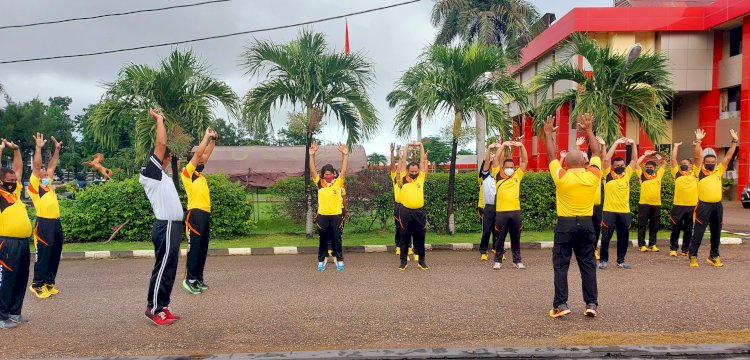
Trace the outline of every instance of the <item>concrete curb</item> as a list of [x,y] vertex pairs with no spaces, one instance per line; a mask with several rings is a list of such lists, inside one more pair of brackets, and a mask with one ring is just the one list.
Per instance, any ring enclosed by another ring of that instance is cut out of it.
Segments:
[[[314,246],[283,246],[285,247],[261,248],[234,248],[208,249],[208,256],[257,255],[282,255],[317,254],[318,248]],[[100,259],[154,258],[154,250],[133,250],[131,251],[102,251],[68,252],[62,253],[62,259],[69,260]],[[432,251],[473,251],[479,249],[479,244],[473,243],[452,243],[448,244],[426,244],[425,249]],[[392,245],[356,245],[356,246],[343,246],[345,252],[358,253],[371,253],[394,252],[396,247]],[[554,246],[552,241],[542,241],[540,242],[521,242],[521,249],[550,249]],[[726,237],[721,239],[721,245],[743,245],[743,239]],[[181,256],[187,256],[187,249],[181,249]],[[632,247],[637,247],[637,240],[631,240]],[[510,243],[506,240],[505,248],[510,249]],[[617,244],[614,239],[609,246],[613,247]],[[659,239],[664,243],[667,239]]]

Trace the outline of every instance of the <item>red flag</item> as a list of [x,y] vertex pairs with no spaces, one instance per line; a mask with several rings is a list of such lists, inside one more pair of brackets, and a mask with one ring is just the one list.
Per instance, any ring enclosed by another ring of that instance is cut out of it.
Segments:
[[345,54],[349,54],[350,53],[349,38],[348,24],[348,20],[346,21],[345,38],[345,45],[344,52]]

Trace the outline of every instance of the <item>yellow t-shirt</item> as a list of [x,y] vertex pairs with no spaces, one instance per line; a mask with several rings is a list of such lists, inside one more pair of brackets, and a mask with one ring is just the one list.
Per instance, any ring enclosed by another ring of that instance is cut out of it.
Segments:
[[397,175],[395,171],[391,171],[390,174],[390,178],[392,182],[393,186],[394,200],[394,202],[399,204],[401,203],[400,198],[400,188],[398,187],[397,180]]
[[603,172],[599,168],[600,177],[598,183],[597,181],[597,186],[595,195],[594,206],[598,206],[602,205],[602,176]]
[[26,205],[20,200],[22,185],[19,181],[15,192],[12,194],[0,189],[0,236],[19,238],[29,238],[32,234],[32,226],[26,209]]
[[654,175],[649,176],[646,172],[639,168],[635,170],[641,184],[639,204],[658,206],[661,206],[661,185],[662,179],[665,173],[665,169],[663,167],[659,167]]
[[424,172],[420,171],[418,176],[416,179],[412,180],[408,175],[404,176],[400,193],[401,203],[406,208],[415,210],[424,207],[424,186],[426,175]]
[[342,215],[343,201],[341,192],[343,191],[344,183],[344,179],[340,176],[333,181],[333,183],[328,183],[317,174],[313,180],[318,189],[318,215]]
[[187,210],[197,209],[211,213],[211,204],[209,187],[205,178],[202,174],[196,171],[196,167],[190,161],[181,172],[181,179],[186,192],[188,201],[187,206]]
[[612,169],[605,169],[604,186],[605,191],[603,211],[618,213],[630,213],[630,205],[629,201],[630,191],[630,180],[634,172],[630,166],[626,166],[625,172],[621,175],[617,175]]
[[[41,179],[32,173],[29,179],[28,192],[35,209],[37,217],[49,219],[60,219],[60,209],[57,196],[54,190],[49,186],[45,186],[41,184]],[[50,183],[52,179],[50,176]]]
[[481,209],[483,209],[485,205],[484,199],[483,188],[483,182],[481,176],[479,176],[478,179],[479,190],[478,195],[478,200],[477,207]]
[[517,211],[521,209],[520,204],[520,184],[525,172],[519,168],[515,170],[513,175],[509,177],[504,174],[505,173],[500,170],[495,178],[497,187],[496,206],[496,211]]
[[679,206],[696,206],[698,202],[698,179],[695,174],[695,173],[698,168],[694,166],[692,171],[689,170],[684,172],[680,170],[679,166],[673,167],[671,172],[675,182],[674,199],[673,204]]
[[594,156],[590,160],[588,169],[570,169],[566,170],[562,168],[559,160],[553,160],[549,165],[550,172],[557,189],[556,194],[556,206],[558,217],[584,217],[593,215],[593,207],[597,189],[601,183],[601,160],[598,156]]
[[695,169],[695,173],[698,178],[698,197],[701,202],[714,203],[721,202],[722,198],[722,175],[726,169],[722,163],[717,163],[715,170],[711,172],[707,171],[703,167]]

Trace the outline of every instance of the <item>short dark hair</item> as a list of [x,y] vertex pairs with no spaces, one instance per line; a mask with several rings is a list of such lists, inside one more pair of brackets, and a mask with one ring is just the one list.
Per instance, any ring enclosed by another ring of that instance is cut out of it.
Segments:
[[4,180],[6,175],[9,174],[15,174],[14,170],[13,170],[9,168],[0,168],[0,181],[2,181]]
[[625,160],[621,157],[617,156],[617,157],[612,158],[612,163],[619,161],[623,161]]
[[416,162],[409,162],[406,169],[407,169],[407,172],[409,168],[413,166],[417,166],[417,168],[420,168],[420,165]]
[[331,164],[327,164],[323,166],[320,171],[321,175],[323,175],[328,171],[335,175],[335,171],[336,172],[334,168]]
[[693,161],[689,158],[685,158],[679,161],[687,161],[691,163],[692,165]]
[[513,159],[512,158],[508,158],[503,161],[503,167],[506,163],[510,163],[514,165],[515,165],[515,163]]
[[649,165],[652,166],[656,167],[657,165],[655,161],[649,161],[644,165],[649,166]]
[[709,159],[707,158],[712,158],[716,159],[717,158],[716,155],[710,154],[706,155],[705,155],[703,159],[704,160]]

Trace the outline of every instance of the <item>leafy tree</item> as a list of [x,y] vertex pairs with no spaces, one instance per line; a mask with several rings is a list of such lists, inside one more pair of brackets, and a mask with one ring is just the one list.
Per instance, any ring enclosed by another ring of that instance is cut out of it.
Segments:
[[[296,146],[305,145],[307,136],[307,127],[308,117],[306,113],[302,112],[290,112],[287,119],[286,128],[283,128],[278,131],[275,143],[280,146]],[[321,131],[322,124],[313,132],[313,136],[318,135]]]
[[385,155],[377,153],[371,153],[371,154],[367,156],[368,161],[368,165],[373,166],[386,165],[388,164],[388,160],[387,160]]
[[391,108],[398,107],[397,119],[394,123],[395,132],[399,137],[407,138],[411,135],[412,125],[412,121],[416,120],[417,138],[422,139],[422,128],[423,120],[422,115],[427,112],[427,100],[422,95],[421,90],[426,80],[426,64],[422,63],[418,64],[406,71],[396,83],[396,88],[387,95],[386,100]]
[[445,141],[441,138],[437,136],[432,136],[427,139],[423,140],[425,151],[429,152],[428,159],[431,163],[439,166],[447,163],[450,161],[451,153],[451,148],[449,143]]

